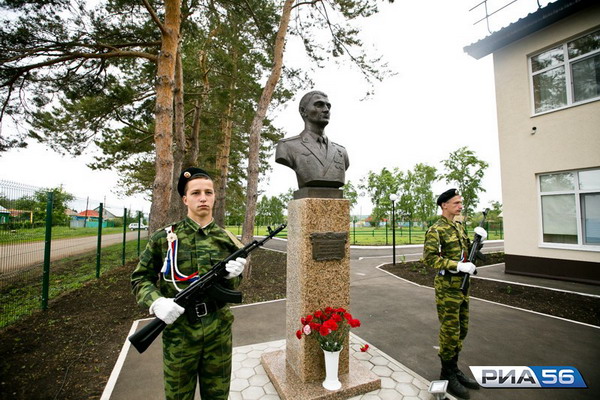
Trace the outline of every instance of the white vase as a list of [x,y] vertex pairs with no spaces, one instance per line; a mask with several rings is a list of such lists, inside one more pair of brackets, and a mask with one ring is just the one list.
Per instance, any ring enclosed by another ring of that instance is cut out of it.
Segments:
[[324,354],[326,375],[325,379],[322,384],[324,388],[331,391],[340,389],[342,385],[338,378],[339,360],[340,351],[331,352],[323,350]]

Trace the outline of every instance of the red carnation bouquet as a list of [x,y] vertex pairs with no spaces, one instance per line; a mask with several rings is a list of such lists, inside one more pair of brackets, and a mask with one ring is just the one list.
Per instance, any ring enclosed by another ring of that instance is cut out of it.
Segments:
[[323,350],[333,352],[342,350],[344,340],[350,328],[360,327],[360,320],[353,318],[352,315],[343,308],[334,308],[328,307],[323,310],[319,310],[313,313],[301,318],[302,328],[295,333],[299,340],[304,336],[315,336]]

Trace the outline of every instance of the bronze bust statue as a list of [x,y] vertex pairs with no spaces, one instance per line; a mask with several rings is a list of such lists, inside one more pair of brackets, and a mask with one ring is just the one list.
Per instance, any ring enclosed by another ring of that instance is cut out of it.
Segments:
[[304,130],[298,135],[280,140],[277,145],[275,158],[276,162],[293,169],[296,173],[299,189],[307,187],[328,188],[339,188],[345,184],[345,172],[349,166],[349,161],[346,149],[342,146],[329,140],[324,133],[325,128],[329,122],[331,105],[326,94],[319,91],[312,91],[305,94],[300,101],[299,110],[305,124]]

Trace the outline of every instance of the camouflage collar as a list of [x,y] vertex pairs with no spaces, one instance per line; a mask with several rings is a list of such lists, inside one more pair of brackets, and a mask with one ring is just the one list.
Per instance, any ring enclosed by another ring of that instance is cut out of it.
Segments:
[[216,226],[214,218],[207,226],[201,227],[200,226],[197,222],[192,219],[188,217],[186,217],[184,221],[187,227],[191,229],[196,232],[199,231],[205,234],[209,234],[215,227]]
[[452,227],[457,228],[457,223],[453,221],[451,221],[447,218],[443,216],[441,216],[440,219],[444,223]]

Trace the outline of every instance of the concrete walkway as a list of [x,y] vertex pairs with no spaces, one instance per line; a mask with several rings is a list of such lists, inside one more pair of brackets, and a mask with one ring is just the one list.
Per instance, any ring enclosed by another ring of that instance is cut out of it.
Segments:
[[[355,351],[363,341],[371,345],[369,353],[351,352],[354,357],[366,357],[360,360],[382,378],[382,389],[356,398],[373,399],[433,399],[426,390],[429,381],[439,378],[439,360],[437,356],[438,323],[435,308],[433,290],[401,279],[377,268],[383,261],[375,257],[359,259],[353,256],[351,263],[351,312],[362,321],[362,326],[352,331],[352,346]],[[600,328],[472,298],[470,329],[460,361],[461,368],[467,373],[469,365],[486,366],[574,366],[580,371],[589,389],[483,389],[471,392],[471,399],[600,399],[600,370],[597,366],[600,354]],[[234,307],[234,368],[230,399],[278,399],[271,383],[267,382],[259,361],[261,352],[281,349],[285,344],[285,300]],[[163,398],[160,341],[158,340],[141,356],[126,343],[105,390],[102,400],[150,400]],[[575,284],[574,291],[596,291],[588,285]],[[137,320],[132,328],[132,332],[139,328]],[[502,280],[509,280],[515,276],[505,275]]]

